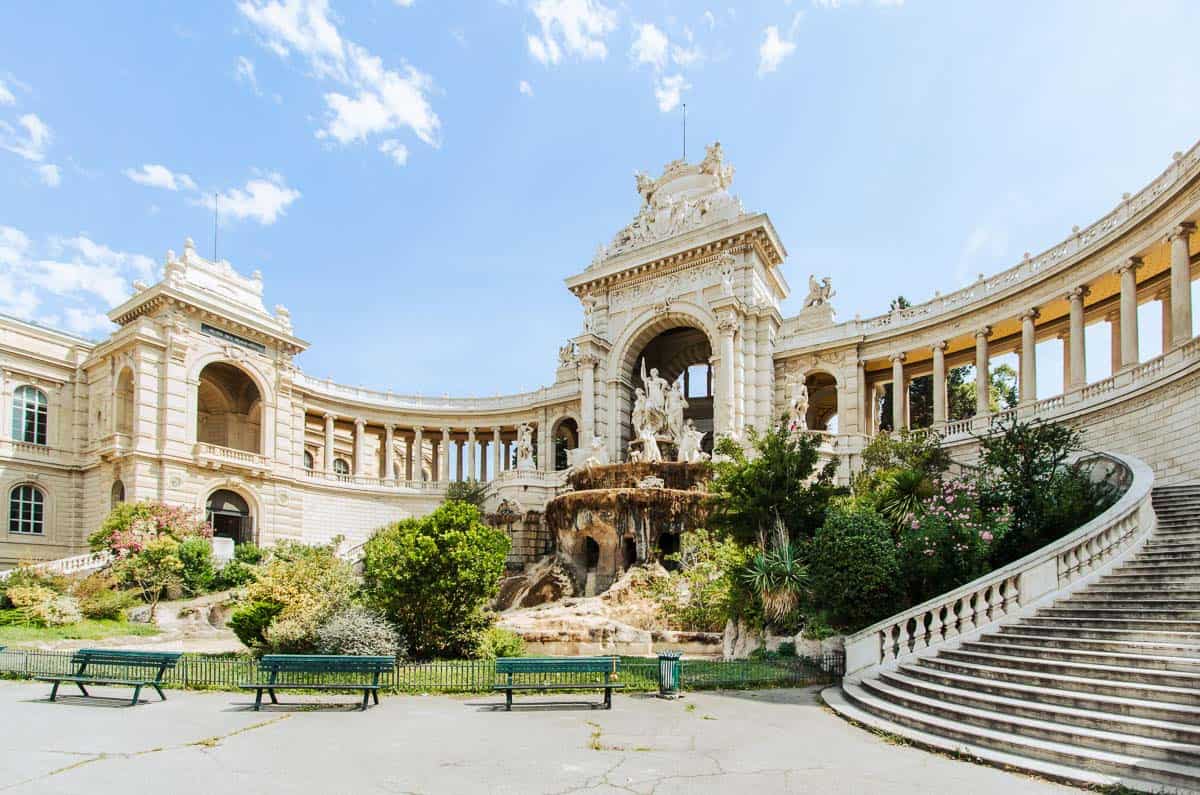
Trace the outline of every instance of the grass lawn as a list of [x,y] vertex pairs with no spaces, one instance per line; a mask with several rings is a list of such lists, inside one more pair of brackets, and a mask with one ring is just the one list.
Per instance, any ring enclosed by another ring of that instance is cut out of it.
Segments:
[[160,630],[151,625],[110,620],[100,620],[86,619],[80,622],[66,626],[43,628],[20,625],[0,625],[0,645],[24,642],[49,641],[69,639],[93,640],[121,636],[147,636],[159,634]]

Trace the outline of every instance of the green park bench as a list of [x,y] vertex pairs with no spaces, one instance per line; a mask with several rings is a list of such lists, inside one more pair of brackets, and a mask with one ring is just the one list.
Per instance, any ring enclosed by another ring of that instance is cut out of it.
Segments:
[[[506,711],[511,711],[514,691],[604,690],[604,709],[612,709],[611,697],[613,689],[620,689],[625,686],[618,681],[619,658],[610,656],[600,657],[537,657],[501,658],[496,661],[496,673],[506,679],[494,685],[492,689],[506,691]],[[603,681],[596,681],[591,674],[603,674]]]
[[[365,712],[371,698],[378,704],[379,679],[382,674],[394,669],[395,658],[388,656],[306,655],[264,655],[258,665],[260,681],[240,684],[239,688],[257,690],[254,710],[260,710],[264,691],[268,693],[272,704],[278,704],[276,689],[301,690],[331,690],[350,691],[361,690],[363,694],[361,707]],[[339,677],[332,682],[329,677]],[[369,676],[371,681],[362,681]]]
[[134,688],[131,705],[137,705],[142,687],[151,686],[156,690],[162,700],[166,700],[161,685],[166,671],[174,668],[183,654],[176,652],[155,652],[100,649],[83,649],[74,653],[71,658],[72,674],[36,675],[35,680],[53,683],[49,701],[55,701],[60,685],[66,682],[75,684],[84,696],[91,696],[84,685],[129,686]]

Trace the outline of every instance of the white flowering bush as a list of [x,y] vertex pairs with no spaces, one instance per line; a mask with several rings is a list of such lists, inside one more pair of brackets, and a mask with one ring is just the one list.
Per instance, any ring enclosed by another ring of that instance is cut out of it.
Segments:
[[317,630],[317,646],[320,653],[327,654],[356,655],[403,656],[403,642],[398,632],[382,613],[362,606],[350,606],[331,615]]

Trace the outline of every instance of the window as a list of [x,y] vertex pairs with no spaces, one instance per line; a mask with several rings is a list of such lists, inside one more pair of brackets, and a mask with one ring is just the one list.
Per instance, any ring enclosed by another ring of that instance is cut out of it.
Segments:
[[22,386],[14,391],[12,436],[14,440],[34,444],[47,445],[47,399],[45,393],[33,386]]
[[310,471],[314,469],[314,458],[311,452],[306,449],[303,453],[303,468]]
[[120,480],[115,480],[111,489],[111,508],[115,508],[120,504],[125,502],[125,488],[123,482]]
[[336,475],[343,476],[348,476],[350,473],[350,468],[346,460],[340,458],[336,458],[333,463],[333,468]]
[[30,535],[44,535],[44,496],[41,490],[34,486],[26,484],[15,487],[10,494],[10,533],[14,533]]

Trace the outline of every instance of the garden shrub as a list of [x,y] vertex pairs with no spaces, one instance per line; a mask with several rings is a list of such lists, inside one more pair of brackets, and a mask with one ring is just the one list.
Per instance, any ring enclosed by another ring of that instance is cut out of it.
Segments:
[[856,495],[861,493],[859,479],[865,479],[864,486],[868,485],[872,474],[880,471],[901,469],[916,471],[935,479],[949,468],[952,459],[942,446],[942,437],[939,432],[928,429],[903,429],[899,431],[877,434],[864,449],[862,455],[862,471],[855,480],[854,491]]
[[126,610],[136,604],[138,600],[132,592],[118,589],[116,579],[110,571],[101,571],[90,575],[76,583],[71,592],[79,604],[80,611],[85,618],[103,620],[124,620]]
[[212,584],[212,590],[217,591],[242,587],[256,580],[258,576],[258,567],[240,561],[235,557],[216,572]]
[[154,623],[157,606],[165,590],[178,587],[182,582],[184,566],[179,557],[180,544],[173,536],[164,534],[147,538],[142,546],[135,552],[128,550],[115,566],[122,580],[132,584],[138,589],[143,599],[150,607],[149,622]]
[[398,627],[416,658],[473,657],[491,618],[483,609],[496,596],[510,544],[506,533],[483,523],[475,506],[460,502],[447,502],[425,517],[398,521],[379,530],[364,546],[363,570],[366,596],[371,604],[384,612]]
[[207,539],[195,535],[183,540],[178,549],[178,556],[182,564],[181,579],[184,593],[190,596],[197,596],[209,591],[213,584],[215,577],[211,542]]
[[14,605],[7,595],[9,589],[25,586],[36,586],[48,589],[59,594],[67,592],[69,585],[69,580],[61,575],[43,572],[34,568],[32,564],[22,563],[4,580],[0,581],[0,608],[12,608]]
[[39,585],[17,585],[7,589],[7,597],[21,617],[21,622],[30,626],[47,627],[63,626],[79,622],[82,618],[78,604],[73,597]]
[[500,627],[492,626],[485,632],[479,645],[478,657],[482,659],[492,659],[504,657],[517,657],[524,656],[526,650],[523,638],[515,632]]
[[321,654],[401,656],[403,648],[402,640],[396,629],[380,611],[353,604],[332,614],[317,630],[317,649]]
[[827,611],[833,624],[854,631],[901,609],[900,572],[888,522],[871,509],[853,502],[843,501],[830,505],[825,523],[817,533],[809,549],[809,574],[814,604]]
[[233,610],[228,621],[228,626],[245,646],[252,649],[260,648],[266,644],[265,633],[272,620],[283,610],[283,605],[273,601],[258,600],[241,604]]
[[276,546],[271,560],[262,570],[258,579],[246,587],[247,602],[270,602],[282,607],[262,633],[262,639],[257,647],[270,652],[306,652],[315,649],[317,630],[331,614],[350,603],[358,590],[358,583],[349,564],[337,557],[334,546],[308,546],[293,542],[283,542]]
[[779,644],[777,651],[778,656],[782,658],[795,658],[797,654],[796,644],[792,641],[786,641]]
[[190,537],[212,538],[212,526],[198,517],[195,510],[156,502],[119,503],[109,514],[98,529],[90,535],[88,540],[92,550],[107,550],[122,558],[141,552],[151,540],[165,536],[181,542]]
[[680,550],[666,558],[679,566],[664,580],[656,580],[652,586],[652,593],[662,617],[671,628],[686,631],[722,631],[728,619],[737,617],[735,606],[738,596],[746,589],[737,576],[745,568],[749,555],[749,549],[731,539],[719,539],[707,529],[699,528],[680,535]]

